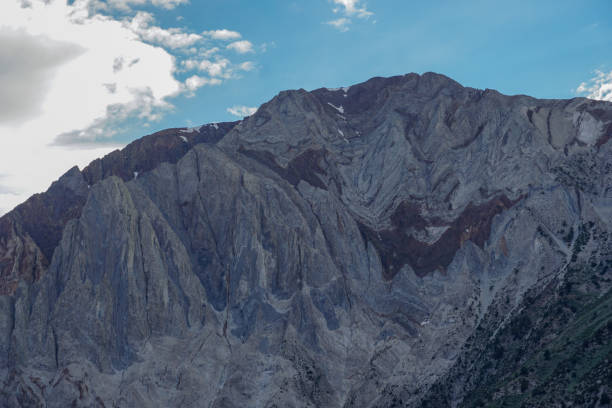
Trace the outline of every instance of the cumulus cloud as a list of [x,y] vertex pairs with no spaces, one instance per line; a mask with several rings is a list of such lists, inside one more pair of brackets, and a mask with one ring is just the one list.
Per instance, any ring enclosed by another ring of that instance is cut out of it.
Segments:
[[253,52],[253,45],[250,41],[244,40],[240,40],[242,41],[237,41],[233,42],[228,45],[227,46],[228,49],[231,49],[241,54],[252,52]]
[[342,11],[348,15],[354,15],[360,18],[367,18],[373,14],[372,12],[368,11],[366,7],[360,4],[362,2],[359,0],[333,0],[334,4],[338,5],[338,7],[334,9],[335,14]]
[[188,96],[193,96],[195,91],[203,86],[208,85],[220,85],[222,82],[222,80],[217,78],[209,78],[203,77],[196,75],[189,77],[185,82],[185,87],[188,92]]
[[243,71],[251,71],[256,68],[255,67],[254,63],[251,61],[247,61],[240,63],[238,66],[239,69]]
[[[89,15],[90,3],[78,0],[70,4],[60,0],[49,2],[34,0],[24,7],[18,1],[8,0],[0,2],[0,23],[3,27],[0,34],[0,89],[2,104],[0,123],[0,173],[5,174],[0,195],[0,205],[3,213],[33,193],[44,189],[67,169],[76,164],[81,166],[121,145],[111,140],[115,130],[107,127],[114,109],[137,116],[144,112],[152,119],[156,111],[166,106],[166,99],[181,92],[181,83],[173,75],[174,59],[166,50],[146,43],[119,21],[104,15]],[[88,145],[86,150],[78,142]],[[71,143],[72,149],[63,148]]]
[[239,105],[228,108],[227,107],[227,112],[235,116],[240,117],[244,117],[253,115],[257,110],[257,108],[255,107],[250,107]]
[[595,76],[588,81],[580,84],[576,90],[577,94],[585,96],[592,99],[612,101],[612,71],[606,73],[597,69],[595,72]]
[[362,4],[361,0],[332,0],[336,7],[333,8],[333,13],[342,15],[343,16],[326,22],[326,24],[330,25],[343,32],[348,31],[348,27],[354,17],[362,19],[366,19],[373,15],[374,13],[368,10],[366,6]]
[[[188,0],[151,0],[151,4],[155,6],[162,7],[166,9],[172,9],[181,4],[185,4],[188,3]],[[141,0],[134,0],[137,1],[143,1]]]
[[[224,81],[238,76],[237,72],[251,70],[254,64],[248,62],[235,62],[221,54],[226,46],[215,46],[215,41],[230,41],[241,37],[238,33],[227,30],[214,35],[191,32],[183,29],[161,27],[150,12],[131,10],[141,6],[155,6],[168,9],[187,2],[183,0],[1,0],[0,5],[0,123],[0,174],[4,175],[0,184],[0,214],[6,212],[33,193],[45,190],[53,180],[75,164],[82,167],[94,159],[124,145],[116,140],[129,128],[146,126],[173,109],[173,99],[182,96],[193,96],[201,87],[218,85]],[[184,75],[186,67],[199,72]],[[185,63],[186,58],[194,59],[195,63]],[[111,11],[121,9],[117,15]]]
[[164,29],[158,26],[153,26],[154,19],[151,13],[139,11],[131,20],[123,22],[132,32],[136,34],[144,41],[149,43],[158,44],[173,49],[190,47],[198,42],[202,40],[202,36],[194,33],[187,33],[180,29],[176,28],[172,28]]
[[[175,58],[166,49],[150,44],[142,38],[143,20],[150,23],[151,19],[139,13],[131,19],[129,23],[98,14],[90,16],[87,11],[90,4],[87,0],[78,0],[71,4],[58,0],[53,2],[33,1],[29,7],[23,8],[11,1],[1,2],[0,15],[11,18],[2,18],[3,32],[10,30],[21,33],[19,37],[11,36],[16,49],[29,44],[27,56],[15,59],[13,71],[21,72],[24,81],[31,83],[31,87],[38,87],[41,83],[38,73],[27,69],[29,61],[47,61],[53,68],[48,81],[50,86],[39,95],[43,107],[35,121],[47,121],[55,126],[47,126],[47,137],[63,133],[66,123],[82,130],[108,115],[108,107],[120,105],[131,107],[133,111],[148,112],[156,107],[167,106],[167,98],[179,95],[182,83],[173,76]],[[6,103],[10,105],[20,97],[20,91],[2,86]],[[12,58],[12,53],[3,47],[0,58]],[[172,42],[153,38],[162,43],[172,49]],[[60,46],[50,47],[50,44],[64,44]]]
[[204,31],[202,34],[214,39],[219,40],[235,40],[241,38],[241,34],[238,32],[225,29],[217,29],[219,30]]
[[[214,59],[209,59],[205,58],[200,60],[194,59],[188,59],[181,62],[184,71],[192,71],[196,70],[205,73],[210,77],[214,79],[221,80],[235,78],[239,77],[238,73],[241,71],[252,71],[255,67],[252,61],[246,61],[241,63],[235,64],[228,59],[223,57],[218,56]],[[203,84],[209,84],[216,85],[216,82],[206,82]]]
[[231,78],[230,64],[231,65],[230,61],[226,58],[219,58],[215,61],[203,60],[199,62],[198,70],[207,72],[210,76],[214,77]]
[[[82,129],[76,129],[64,132],[57,136],[51,144],[56,146],[77,147],[84,149],[97,148],[106,145],[115,146],[116,144],[112,139],[119,131],[123,122],[132,117],[145,120],[145,122],[150,122],[159,120],[163,114],[173,108],[171,104],[163,99],[156,98],[151,88],[147,88],[133,89],[129,91],[132,93],[131,99],[125,103],[118,103],[106,106],[106,115],[95,119],[90,125]],[[116,88],[116,84],[104,84],[107,85],[114,85]]]
[[347,17],[344,17],[329,21],[326,23],[336,28],[342,32],[345,32],[349,30],[348,26],[350,23],[350,19],[346,18]]

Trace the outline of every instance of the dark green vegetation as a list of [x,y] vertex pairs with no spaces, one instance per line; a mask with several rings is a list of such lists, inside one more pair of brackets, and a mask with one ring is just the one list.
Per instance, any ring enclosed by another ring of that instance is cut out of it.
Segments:
[[609,248],[609,236],[594,229],[592,223],[584,223],[580,227],[564,277],[556,278],[541,288],[529,291],[509,321],[504,324],[495,320],[495,307],[483,319],[475,334],[467,342],[463,352],[451,372],[433,386],[423,403],[422,407],[444,407],[463,399],[458,407],[602,407],[609,406],[612,390],[612,258]]

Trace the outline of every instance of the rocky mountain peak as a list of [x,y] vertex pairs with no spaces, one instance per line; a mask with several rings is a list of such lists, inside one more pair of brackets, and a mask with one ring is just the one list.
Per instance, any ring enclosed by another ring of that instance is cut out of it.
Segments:
[[[378,78],[345,88],[283,91],[243,121],[165,130],[138,140],[80,170],[73,167],[44,193],[36,195],[0,219],[0,366],[3,384],[0,399],[5,406],[324,406],[328,407],[479,406],[484,394],[501,403],[518,400],[529,406],[542,406],[545,396],[560,401],[579,388],[584,402],[610,390],[593,379],[610,374],[606,365],[612,256],[612,104],[584,99],[546,100],[467,88],[440,74],[428,73]],[[580,333],[583,346],[569,347],[581,356],[580,377],[542,376],[537,366],[556,373],[579,364],[558,351],[560,345],[579,341],[567,332]],[[536,386],[556,393],[524,393]],[[593,318],[597,324],[588,330],[580,323]],[[548,361],[532,350],[548,350]]]

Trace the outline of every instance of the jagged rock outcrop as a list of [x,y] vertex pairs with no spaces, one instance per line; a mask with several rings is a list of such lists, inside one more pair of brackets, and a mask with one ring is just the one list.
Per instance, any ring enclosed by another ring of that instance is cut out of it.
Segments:
[[[82,172],[73,168],[49,189],[0,219],[0,276],[3,280],[0,315],[0,367],[3,383],[0,399],[6,406],[284,406],[375,407],[469,404],[479,392],[471,363],[526,312],[538,295],[546,304],[551,287],[579,275],[581,289],[595,300],[610,295],[610,268],[602,269],[595,288],[590,274],[567,273],[609,262],[612,206],[612,104],[584,99],[544,100],[465,88],[442,75],[430,74],[373,79],[349,88],[284,91],[243,121],[191,129],[173,129],[147,137],[92,164]],[[609,383],[600,383],[596,393],[609,392]],[[504,371],[481,371],[491,378]],[[587,224],[594,233],[581,233]]]
[[163,162],[175,163],[195,145],[201,143],[217,143],[237,122],[227,122],[187,129],[181,128],[164,130],[137,140],[131,143],[122,150],[116,150],[103,158],[95,160],[81,172],[76,167],[71,169],[57,181],[44,193],[35,195],[0,219],[0,295],[13,294],[20,279],[31,283],[41,277],[50,263],[53,253],[59,242],[64,228],[69,220],[79,217],[88,194],[87,187],[112,175],[117,176],[127,181],[137,177],[139,173],[152,170]]

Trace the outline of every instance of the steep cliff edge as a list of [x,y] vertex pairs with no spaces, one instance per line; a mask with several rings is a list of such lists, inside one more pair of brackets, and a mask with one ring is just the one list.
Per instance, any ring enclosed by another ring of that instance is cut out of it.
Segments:
[[[146,137],[82,170],[72,169],[47,190],[0,219],[0,315],[2,402],[8,406],[297,406],[377,407],[495,403],[493,397],[470,380],[504,374],[478,362],[525,312],[536,322],[538,298],[547,306],[570,277],[593,302],[606,302],[610,287],[612,187],[612,104],[584,99],[544,100],[465,88],[442,75],[428,74],[373,79],[348,88],[284,91],[244,121],[185,129],[173,129]],[[597,270],[597,287],[589,273],[577,273],[589,267]],[[595,393],[609,392],[609,383],[601,383]],[[603,328],[611,318],[604,313]]]
[[208,125],[195,128],[185,128],[167,129],[134,141],[121,151],[117,150],[102,158],[94,161],[81,172],[75,167],[71,169],[51,186],[45,193],[36,194],[7,214],[0,218],[0,294],[13,294],[20,279],[30,282],[37,280],[44,274],[51,260],[53,253],[61,238],[62,232],[68,221],[79,217],[88,193],[88,187],[105,178],[114,175],[126,181],[136,177],[140,173],[151,170],[164,162],[176,163],[193,146],[200,143],[216,143],[238,122],[229,122]]

